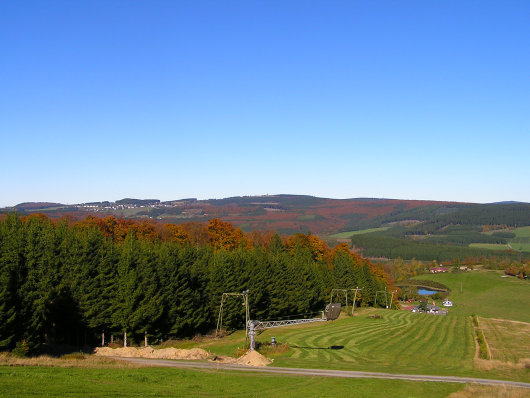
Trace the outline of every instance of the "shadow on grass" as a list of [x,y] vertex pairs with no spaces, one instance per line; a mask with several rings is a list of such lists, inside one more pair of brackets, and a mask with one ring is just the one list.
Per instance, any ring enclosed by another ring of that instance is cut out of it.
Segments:
[[311,349],[320,350],[339,350],[344,348],[344,346],[340,345],[335,345],[327,347],[316,347],[302,346],[290,345],[291,348]]

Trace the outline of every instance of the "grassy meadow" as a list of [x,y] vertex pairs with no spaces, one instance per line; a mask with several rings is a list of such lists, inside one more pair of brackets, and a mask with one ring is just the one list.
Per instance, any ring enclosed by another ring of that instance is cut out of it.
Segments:
[[511,231],[515,234],[515,238],[510,239],[507,244],[498,244],[476,243],[471,243],[468,247],[476,248],[494,250],[505,250],[510,249],[521,252],[530,252],[530,225],[529,226],[517,228]]
[[449,297],[455,305],[449,310],[453,314],[468,316],[474,314],[484,317],[506,319],[530,323],[530,313],[528,305],[530,301],[530,281],[511,277],[503,278],[502,271],[472,271],[464,273],[446,273],[422,275],[417,278],[436,281],[447,285],[451,290]]
[[464,388],[462,384],[366,379],[346,379],[319,377],[286,376],[222,371],[218,370],[195,370],[168,368],[104,369],[60,368],[40,367],[0,367],[0,397],[62,397],[66,396],[77,397],[248,397],[319,397],[330,396],[380,397],[383,390],[385,397],[445,397]]
[[474,248],[484,249],[493,250],[508,250],[509,246],[506,244],[485,243],[484,243],[473,243],[469,244],[469,247]]
[[328,237],[339,239],[347,239],[354,235],[366,234],[367,233],[378,232],[385,231],[389,229],[389,227],[381,227],[377,228],[373,228],[360,230],[344,232],[339,233],[331,235]]
[[[391,372],[421,373],[428,374],[454,374],[472,370],[472,360],[475,350],[470,320],[462,317],[450,316],[445,317],[411,313],[406,311],[376,310],[364,312],[354,318],[349,317],[332,322],[305,328],[285,328],[281,330],[269,330],[260,335],[259,340],[269,341],[271,336],[275,336],[278,341],[287,343],[290,348],[288,354],[277,357],[274,364],[278,366],[284,366]],[[380,318],[369,318],[377,314]]]
[[530,238],[530,226],[527,226],[525,227],[516,228],[515,230],[512,231],[516,234],[516,238],[522,238],[527,237],[525,238]]

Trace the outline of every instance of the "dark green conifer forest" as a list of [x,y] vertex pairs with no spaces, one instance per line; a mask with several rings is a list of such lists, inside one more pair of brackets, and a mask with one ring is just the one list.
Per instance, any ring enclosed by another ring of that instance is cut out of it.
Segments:
[[[129,341],[141,342],[146,334],[153,343],[176,337],[189,337],[215,329],[222,292],[249,291],[251,318],[262,320],[301,316],[317,316],[328,302],[331,288],[349,288],[358,286],[364,288],[357,305],[373,305],[375,291],[390,288],[388,278],[381,269],[340,245],[332,249],[315,236],[304,234],[282,237],[269,233],[244,234],[230,224],[214,219],[207,226],[198,224],[160,226],[107,218],[88,217],[85,221],[74,223],[66,219],[55,221],[41,215],[34,215],[24,218],[9,213],[0,222],[0,350],[12,350],[18,342],[25,341],[32,353],[39,353],[46,345],[65,344],[76,346],[101,344],[102,332],[107,342],[111,335],[121,338],[127,333]],[[223,324],[230,329],[244,329],[244,309],[238,301],[229,301]]]

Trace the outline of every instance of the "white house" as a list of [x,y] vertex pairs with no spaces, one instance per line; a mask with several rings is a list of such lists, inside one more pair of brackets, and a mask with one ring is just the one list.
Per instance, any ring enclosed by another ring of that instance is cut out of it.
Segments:
[[443,302],[443,306],[446,307],[452,307],[453,305],[453,303],[447,299]]

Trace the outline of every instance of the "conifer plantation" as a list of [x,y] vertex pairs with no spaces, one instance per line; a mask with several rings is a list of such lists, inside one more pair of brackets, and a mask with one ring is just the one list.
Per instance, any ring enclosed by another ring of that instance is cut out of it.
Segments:
[[[373,305],[376,290],[389,289],[389,281],[381,269],[352,252],[343,244],[331,249],[317,237],[309,234],[298,234],[287,237],[268,232],[244,233],[230,224],[217,219],[210,220],[208,224],[192,223],[180,225],[136,222],[109,217],[103,219],[90,216],[80,223],[65,219],[57,221],[38,214],[22,218],[15,214],[9,214],[0,221],[0,350],[10,350],[24,340],[31,353],[39,353],[47,344],[100,345],[103,333],[107,343],[111,336],[139,343],[146,336],[153,343],[176,337],[187,337],[214,330],[222,292],[250,290],[249,299],[252,318],[262,320],[301,316],[317,316],[329,299],[329,293],[332,288],[364,287],[356,305]],[[224,324],[229,329],[244,328],[244,309],[238,300],[227,302]]]

